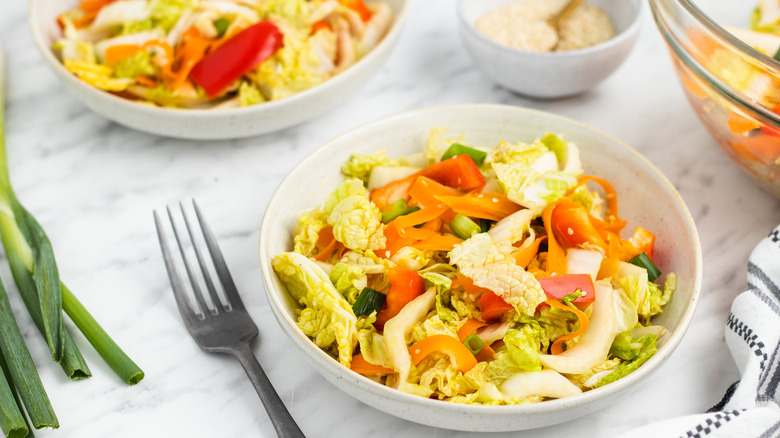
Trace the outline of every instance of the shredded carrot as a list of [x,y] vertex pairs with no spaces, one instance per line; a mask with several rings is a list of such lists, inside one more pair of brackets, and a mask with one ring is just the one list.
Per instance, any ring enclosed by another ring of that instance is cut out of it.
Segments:
[[532,259],[537,255],[540,244],[547,236],[542,236],[535,239],[533,243],[519,251],[515,255],[515,261],[517,265],[526,268]]
[[434,219],[425,223],[422,227],[424,229],[432,230],[437,232],[441,229],[443,222],[442,218],[440,217],[435,219]]
[[411,245],[413,247],[422,251],[432,250],[433,251],[450,251],[457,245],[463,242],[463,240],[454,236],[442,235],[434,238],[418,241]]
[[437,238],[443,236],[439,232],[428,229],[422,228],[409,227],[403,230],[402,236],[408,238],[418,240],[424,240]]
[[387,227],[395,227],[399,232],[402,237],[406,237],[405,233],[405,229],[436,219],[444,213],[448,208],[445,204],[440,204],[435,206],[430,206],[406,215],[400,216],[389,223]]
[[603,261],[601,266],[597,275],[597,279],[609,278],[617,271],[620,259],[619,260],[620,238],[615,234],[611,232],[607,234],[608,249],[607,254],[607,258]]
[[458,337],[462,343],[465,341],[467,337],[474,333],[479,328],[487,326],[488,324],[484,322],[473,319],[469,319],[458,329]]
[[[423,208],[431,206],[438,206],[442,202],[435,198],[437,195],[448,196],[459,194],[458,190],[444,185],[427,177],[422,176],[418,176],[409,190],[409,197]],[[442,214],[443,221],[447,222],[451,222],[457,214],[449,209]]]
[[187,79],[191,71],[195,66],[206,54],[212,42],[212,41],[201,36],[196,27],[191,27],[181,35],[181,43],[176,47],[170,70],[167,74],[168,84],[171,90],[175,90],[182,86]]
[[558,201],[551,203],[543,210],[542,216],[548,239],[547,273],[551,275],[556,274],[561,275],[566,273],[566,256],[564,251],[554,236],[551,218],[553,211],[559,203]]
[[95,19],[102,8],[117,0],[84,0],[78,7],[85,13],[72,23],[77,28],[83,27],[90,23]]
[[384,230],[384,234],[386,241],[385,250],[379,252],[379,256],[385,258],[389,258],[399,250],[404,247],[412,245],[415,241],[414,239],[403,237],[399,234],[398,230],[394,227],[387,226]]
[[451,207],[453,211],[470,217],[498,221],[520,210],[522,207],[507,198],[504,194],[496,193],[471,193],[461,196],[435,196],[439,201]]
[[320,252],[315,255],[313,259],[324,262],[328,260],[334,252],[339,250],[339,246],[343,247],[340,242],[337,241],[333,235],[333,227],[326,227],[320,230],[317,243],[317,247],[323,248]]
[[332,31],[332,27],[331,26],[327,21],[323,19],[312,24],[311,34],[315,34],[316,33],[320,30],[327,30]]
[[577,332],[562,336],[556,338],[551,347],[551,354],[556,355],[563,352],[564,341],[575,338],[585,333],[589,325],[589,318],[581,311],[579,309],[567,306],[559,301],[554,299],[549,299],[544,302],[557,309],[572,312],[577,316],[579,323],[579,328]]
[[134,78],[136,82],[140,84],[148,87],[153,88],[157,86],[157,82],[152,78],[148,76],[140,75],[136,75]]
[[[597,183],[604,189],[606,196],[607,210],[607,214],[604,221],[608,225],[607,229],[618,234],[626,224],[626,222],[619,218],[617,195],[611,183],[601,178],[585,175],[578,178],[578,187],[587,182],[592,181]],[[591,217],[591,220],[597,228],[599,228],[598,219]]]
[[757,129],[761,127],[760,123],[754,119],[743,116],[733,111],[731,111],[729,115],[729,119],[727,123],[731,132],[735,134],[743,134],[752,130]]
[[110,66],[114,65],[118,62],[142,50],[142,46],[138,44],[120,44],[109,47],[106,51],[104,55],[105,63]]
[[372,364],[365,359],[362,354],[358,354],[353,356],[351,361],[350,368],[353,371],[360,374],[391,374],[395,373],[395,370],[378,365]]

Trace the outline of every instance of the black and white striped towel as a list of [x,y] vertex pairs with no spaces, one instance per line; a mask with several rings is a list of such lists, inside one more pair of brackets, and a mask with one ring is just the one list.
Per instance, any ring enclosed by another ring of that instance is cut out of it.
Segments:
[[777,438],[780,434],[780,225],[754,248],[749,260],[747,270],[748,289],[734,300],[725,330],[725,339],[741,375],[741,380],[730,387],[721,401],[706,413],[676,418],[648,425],[623,436],[623,438],[636,437],[663,437],[728,438],[744,437]]

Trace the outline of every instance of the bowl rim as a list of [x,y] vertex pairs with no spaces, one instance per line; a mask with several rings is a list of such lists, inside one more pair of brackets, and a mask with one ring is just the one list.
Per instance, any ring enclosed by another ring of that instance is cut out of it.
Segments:
[[475,22],[470,22],[465,16],[463,10],[465,2],[474,0],[459,0],[457,6],[457,14],[460,27],[466,30],[470,36],[494,48],[510,55],[521,55],[535,57],[552,59],[556,58],[578,56],[586,56],[589,54],[606,50],[619,45],[637,33],[642,23],[641,19],[645,14],[644,0],[633,0],[637,7],[635,13],[626,29],[609,39],[597,44],[579,49],[563,51],[539,52],[519,49],[503,45],[489,38],[476,29]]
[[282,106],[298,103],[318,94],[328,85],[349,81],[362,66],[370,64],[373,59],[381,56],[380,52],[391,49],[388,45],[397,39],[408,16],[410,0],[400,0],[400,7],[398,13],[394,16],[391,26],[376,46],[353,65],[337,75],[327,79],[321,83],[286,98],[244,107],[220,109],[211,108],[193,109],[165,107],[134,101],[117,96],[90,85],[69,72],[51,50],[51,43],[47,44],[43,30],[37,26],[40,0],[30,0],[28,8],[28,24],[35,44],[43,58],[61,79],[66,80],[73,86],[100,99],[104,99],[130,111],[137,111],[153,116],[170,116],[179,117],[217,115],[229,117],[275,110]]
[[[701,290],[702,274],[702,262],[701,245],[695,223],[683,199],[665,175],[652,163],[636,150],[610,135],[581,122],[549,112],[515,106],[496,104],[458,104],[415,109],[380,118],[353,128],[327,141],[313,150],[292,169],[279,184],[266,206],[259,233],[259,255],[265,293],[272,311],[282,329],[294,342],[304,354],[315,360],[321,359],[325,365],[312,367],[329,381],[327,374],[342,382],[350,382],[363,389],[369,394],[384,400],[401,402],[444,411],[453,414],[496,415],[505,416],[548,413],[576,405],[595,402],[603,398],[617,395],[642,381],[659,367],[678,347],[689,327],[697,307]],[[420,397],[391,388],[352,372],[314,344],[302,333],[293,319],[283,311],[282,290],[275,294],[270,291],[276,289],[273,279],[277,279],[263,245],[264,237],[270,234],[276,205],[284,202],[282,189],[297,170],[315,165],[320,155],[327,154],[332,145],[339,143],[363,131],[424,113],[454,110],[472,110],[482,108],[488,110],[509,111],[521,114],[533,114],[559,119],[603,137],[625,149],[650,170],[668,190],[680,206],[694,242],[694,268],[695,276],[692,280],[693,290],[677,330],[670,334],[665,344],[644,364],[630,374],[610,384],[569,397],[530,404],[493,406],[452,403]],[[349,393],[351,397],[361,398]]]
[[[758,104],[714,75],[698,61],[693,58],[682,46],[673,35],[659,10],[659,4],[661,0],[649,0],[650,8],[655,22],[667,44],[687,66],[710,85],[718,90],[732,103],[751,112],[756,112],[776,127],[780,128],[780,114],[775,113],[762,105]],[[689,0],[674,0],[700,24],[726,45],[732,48],[738,56],[743,56],[770,69],[780,78],[780,62],[760,52],[742,41],[712,20],[699,8]]]

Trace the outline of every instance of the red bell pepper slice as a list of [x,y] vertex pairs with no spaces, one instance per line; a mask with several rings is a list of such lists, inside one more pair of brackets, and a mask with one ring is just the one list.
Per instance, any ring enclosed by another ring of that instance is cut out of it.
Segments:
[[482,311],[482,318],[485,320],[492,320],[500,318],[504,314],[514,309],[513,306],[507,303],[499,296],[490,290],[486,290],[482,295],[477,302],[478,305]]
[[269,20],[263,20],[243,30],[209,53],[199,62],[195,65],[190,74],[192,80],[204,89],[209,98],[215,98],[231,84],[256,67],[271,56],[284,45],[282,32]]
[[572,301],[575,306],[581,309],[585,308],[595,301],[595,292],[592,278],[587,274],[566,274],[564,275],[557,275],[538,279],[539,282],[546,295],[551,298],[562,300],[565,296],[574,292],[578,289],[586,294],[579,297]]
[[402,267],[399,266],[388,269],[388,279],[390,286],[385,303],[378,313],[375,325],[378,328],[383,328],[386,322],[397,315],[403,307],[425,291],[424,279],[415,271],[412,271]]

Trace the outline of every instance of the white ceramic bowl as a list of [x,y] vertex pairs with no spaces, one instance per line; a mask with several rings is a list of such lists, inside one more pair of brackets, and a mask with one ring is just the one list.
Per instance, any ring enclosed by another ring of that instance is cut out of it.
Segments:
[[[693,317],[701,282],[701,252],[695,225],[684,203],[670,182],[643,156],[617,140],[578,122],[547,113],[515,107],[495,105],[462,105],[411,111],[373,122],[350,131],[324,144],[303,160],[281,183],[267,206],[260,232],[260,261],[268,301],[282,329],[306,356],[317,371],[340,389],[371,406],[407,420],[443,428],[476,431],[501,431],[534,428],[562,422],[594,412],[618,400],[651,374],[677,347]],[[660,341],[657,353],[635,372],[613,383],[572,397],[526,405],[506,406],[482,406],[457,404],[410,395],[379,384],[347,369],[316,346],[296,327],[295,302],[289,297],[270,265],[274,255],[292,249],[292,235],[298,212],[319,206],[328,193],[343,180],[338,167],[353,153],[373,153],[384,150],[393,158],[421,151],[432,127],[446,127],[453,136],[463,133],[468,143],[493,146],[503,139],[510,141],[530,141],[549,132],[561,134],[579,146],[585,173],[607,178],[617,190],[621,217],[629,221],[628,230],[640,224],[657,234],[655,260],[663,272],[677,272],[678,288],[662,314],[655,320],[670,330]]]
[[143,131],[164,136],[199,140],[241,138],[280,130],[306,121],[337,105],[367,82],[380,68],[397,42],[407,14],[407,0],[382,0],[390,4],[394,17],[394,21],[384,38],[373,50],[347,70],[319,85],[288,98],[247,107],[221,110],[198,110],[166,108],[137,103],[100,90],[87,84],[67,71],[51,50],[51,45],[60,37],[61,33],[55,18],[63,12],[77,7],[79,0],[30,0],[29,13],[29,23],[35,42],[45,61],[67,89],[92,110],[120,124]]
[[542,98],[557,98],[581,93],[595,86],[611,74],[625,59],[633,46],[638,34],[644,9],[644,2],[640,0],[590,0],[589,2],[602,8],[609,14],[619,34],[606,42],[579,50],[558,52],[537,52],[525,51],[504,46],[488,38],[475,28],[475,23],[481,16],[505,3],[513,2],[518,0],[458,0],[459,29],[462,41],[477,65],[490,79],[507,88],[526,96]]

